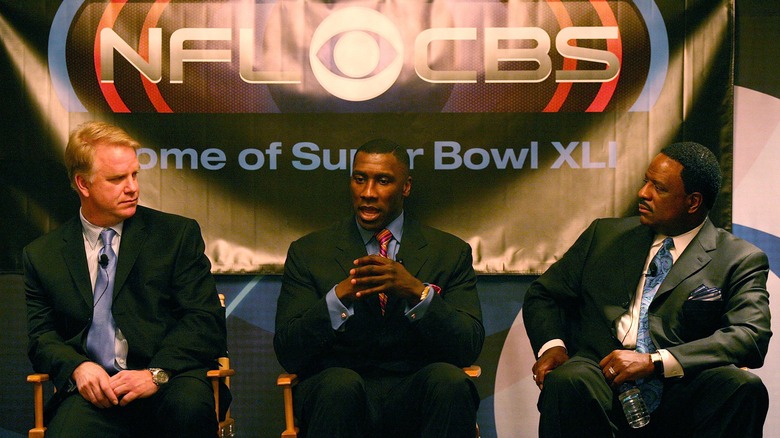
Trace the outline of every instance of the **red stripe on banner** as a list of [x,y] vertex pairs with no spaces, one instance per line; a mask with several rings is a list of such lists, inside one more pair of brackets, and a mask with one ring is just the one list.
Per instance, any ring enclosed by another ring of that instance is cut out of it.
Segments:
[[113,83],[105,83],[101,82],[101,48],[100,35],[103,28],[112,28],[121,10],[124,6],[127,0],[111,0],[104,12],[98,25],[94,48],[94,59],[98,82],[104,97],[112,110],[116,113],[129,113],[130,111],[121,98]]
[[[148,60],[148,52],[149,46],[148,41],[149,29],[156,26],[164,10],[167,6],[170,0],[156,0],[152,6],[144,22],[141,32],[138,49],[141,56]],[[152,104],[159,113],[172,113],[172,110],[164,99],[157,85],[149,80],[141,73],[141,81]]]
[[[567,98],[572,88],[573,83],[559,83],[553,96],[542,112],[558,112]],[[549,6],[553,12],[559,24],[560,29],[572,26],[572,20],[561,0],[546,0]],[[562,70],[572,70],[576,69],[577,61],[574,59],[564,58]]]
[[[602,112],[608,104],[613,96],[617,86],[620,76],[620,71],[613,80],[602,84],[596,96],[586,112]],[[590,0],[604,26],[617,26],[617,20],[612,10],[609,6],[606,0]],[[620,37],[620,32],[618,32],[618,40],[612,39],[607,40],[607,49],[616,56],[622,66],[622,41]]]

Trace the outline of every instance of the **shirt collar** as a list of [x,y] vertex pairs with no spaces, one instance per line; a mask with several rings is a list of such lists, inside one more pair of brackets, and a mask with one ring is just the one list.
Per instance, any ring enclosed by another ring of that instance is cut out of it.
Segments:
[[[684,251],[703,227],[708,220],[708,218],[706,218],[701,224],[685,233],[675,236],[671,236],[674,243],[674,247],[672,251],[675,262],[677,259]],[[660,247],[663,241],[667,237],[671,237],[661,234],[657,234],[652,245],[655,248]]]
[[[402,238],[403,230],[404,218],[404,214],[403,210],[398,217],[392,221],[385,227],[392,233],[393,237],[396,241],[400,243]],[[373,231],[367,230],[363,228],[358,224],[358,229],[365,246],[373,238],[377,231],[381,231],[382,230]]]
[[79,214],[82,225],[84,238],[93,250],[100,242],[100,233],[106,228],[111,228],[116,232],[118,236],[121,236],[123,229],[123,221],[109,227],[101,227],[93,224],[86,219],[80,208]]

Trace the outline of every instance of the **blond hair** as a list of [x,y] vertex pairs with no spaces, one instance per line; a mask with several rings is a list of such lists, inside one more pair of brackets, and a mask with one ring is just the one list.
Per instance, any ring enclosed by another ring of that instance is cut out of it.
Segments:
[[95,149],[100,144],[106,144],[118,146],[130,147],[136,150],[140,147],[139,143],[135,140],[124,130],[108,123],[96,121],[90,121],[79,125],[75,130],[71,132],[65,152],[65,162],[71,186],[76,191],[75,177],[80,174],[87,179],[91,178],[92,169],[94,161]]

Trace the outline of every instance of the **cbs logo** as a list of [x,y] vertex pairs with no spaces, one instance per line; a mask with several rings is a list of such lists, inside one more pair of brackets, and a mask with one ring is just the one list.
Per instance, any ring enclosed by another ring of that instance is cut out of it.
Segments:
[[[403,66],[404,52],[402,37],[393,22],[376,10],[359,7],[348,7],[337,11],[325,18],[313,34],[310,44],[309,58],[312,71],[320,85],[333,95],[344,100],[355,101],[365,101],[381,95],[393,85],[400,74]],[[332,64],[340,74],[331,71],[325,62]],[[324,48],[332,44],[332,53]],[[388,62],[383,59],[389,57],[392,51],[392,59]],[[382,37],[381,43],[373,34]]]

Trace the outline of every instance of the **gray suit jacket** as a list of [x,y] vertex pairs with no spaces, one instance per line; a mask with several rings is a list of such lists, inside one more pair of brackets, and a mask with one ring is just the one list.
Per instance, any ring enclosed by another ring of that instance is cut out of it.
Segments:
[[[763,364],[771,334],[767,291],[768,259],[760,249],[707,222],[675,263],[660,287],[649,309],[649,319],[651,336],[656,347],[666,349],[678,360],[687,374],[713,367],[731,364],[756,368]],[[613,350],[624,348],[615,333],[615,322],[628,308],[643,274],[642,270],[654,236],[653,231],[639,223],[638,217],[621,219],[603,219],[594,221],[560,260],[551,266],[529,289],[523,304],[524,323],[533,348],[536,353],[546,341],[557,338],[565,340],[570,356],[581,355],[599,361]],[[703,286],[720,294],[720,299],[712,301],[690,299],[692,293]]]
[[461,366],[471,365],[480,353],[485,337],[470,246],[455,236],[424,226],[409,218],[405,218],[403,238],[397,258],[412,275],[424,282],[436,284],[442,288],[441,294],[434,297],[424,317],[411,323],[403,313],[405,304],[390,297],[386,316],[381,316],[377,295],[355,302],[355,314],[347,320],[341,331],[332,330],[325,296],[331,288],[348,276],[354,260],[367,254],[353,216],[331,227],[308,235],[292,243],[288,252],[277,309],[274,345],[278,360],[286,370],[304,375],[312,374],[329,367],[344,367],[357,370],[376,369],[411,372],[428,363],[442,361]]

